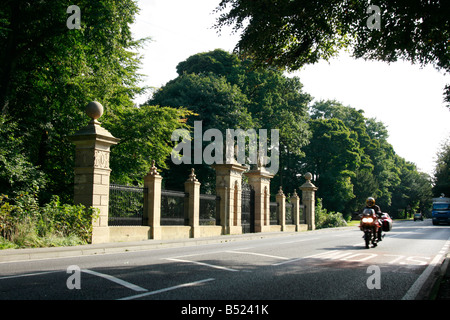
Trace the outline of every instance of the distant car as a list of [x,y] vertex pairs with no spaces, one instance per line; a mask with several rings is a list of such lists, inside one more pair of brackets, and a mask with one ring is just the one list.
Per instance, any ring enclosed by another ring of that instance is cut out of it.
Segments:
[[414,216],[414,221],[419,220],[423,221],[423,217],[422,213],[415,213]]

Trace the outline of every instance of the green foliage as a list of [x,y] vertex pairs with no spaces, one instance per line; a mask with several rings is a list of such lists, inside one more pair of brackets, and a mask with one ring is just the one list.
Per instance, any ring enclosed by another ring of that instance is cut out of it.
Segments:
[[346,107],[335,101],[320,101],[311,106],[311,119],[309,123],[312,134],[309,145],[304,148],[305,156],[301,161],[304,170],[312,172],[316,178],[314,182],[318,187],[317,196],[323,199],[323,205],[330,210],[342,212],[346,218],[364,207],[366,198],[373,195],[384,212],[388,212],[395,217],[400,209],[427,210],[431,197],[431,184],[430,177],[417,171],[416,166],[396,155],[391,145],[387,142],[388,134],[385,126],[374,119],[365,118],[362,110],[357,110],[350,107]]
[[167,158],[173,147],[173,143],[170,138],[173,131],[180,128],[189,128],[183,119],[192,115],[193,113],[183,108],[174,108],[150,106],[137,107],[123,108],[119,110],[113,115],[105,119],[101,124],[116,137],[121,139],[118,145],[112,148],[110,159],[111,177],[111,181],[115,183],[127,185],[135,185],[142,184],[143,178],[149,171],[154,159],[159,168],[167,169],[168,165],[166,164]]
[[[220,29],[226,26],[234,26],[235,33],[242,31],[240,39],[236,46],[236,51],[241,55],[251,59],[259,66],[270,66],[296,71],[306,64],[316,63],[321,59],[328,60],[344,48],[352,49],[353,57],[392,62],[402,59],[423,65],[430,64],[445,71],[450,71],[450,58],[448,44],[450,34],[447,2],[440,0],[433,1],[405,0],[380,0],[375,3],[369,0],[349,1],[332,0],[310,1],[296,0],[280,1],[222,0],[216,10],[221,13],[217,19],[216,28]],[[367,13],[370,4],[380,7],[381,25],[379,30],[368,27],[367,22],[374,12]],[[450,86],[447,85],[444,94],[446,103],[450,100]]]
[[0,114],[0,192],[15,190],[23,190],[29,192],[45,187],[45,180],[44,175],[39,169],[30,162],[26,155],[23,145],[24,137],[17,134],[17,123],[7,119]]
[[[311,100],[310,96],[302,91],[302,85],[298,78],[288,78],[279,71],[270,69],[257,69],[249,60],[242,60],[236,55],[218,49],[213,51],[197,54],[178,64],[177,69],[179,76],[168,83],[156,93],[148,103],[153,104],[178,108],[182,106],[197,114],[188,118],[188,123],[191,127],[196,120],[202,120],[203,131],[212,128],[220,130],[224,133],[226,129],[267,129],[270,134],[270,129],[278,129],[280,134],[280,158],[288,163],[297,161],[302,154],[302,147],[307,143],[309,134],[308,127],[306,123],[307,105]],[[204,192],[213,192],[214,184],[209,181],[215,181],[214,172],[209,166],[200,165],[184,166],[170,166],[171,175],[163,178],[167,186],[178,188],[186,178],[191,167],[195,167],[199,180],[207,182],[201,186]],[[284,180],[291,181],[295,174],[290,171],[294,166],[281,165],[279,175],[277,175],[275,185]],[[178,179],[172,178],[173,173]]]
[[119,1],[115,0],[95,1],[81,0],[76,3],[81,9],[81,29],[69,30],[66,26],[67,8],[74,3],[68,0],[54,1],[4,0],[0,9],[0,41],[2,45],[0,51],[0,112],[16,132],[11,153],[18,156],[4,155],[5,159],[1,159],[0,176],[11,177],[8,187],[0,183],[0,192],[7,193],[22,190],[20,181],[32,181],[40,187],[40,200],[49,201],[52,194],[59,194],[65,202],[71,201],[73,177],[74,147],[67,137],[88,123],[83,109],[89,101],[100,101],[106,109],[104,119],[113,114],[118,108],[133,106],[132,98],[143,90],[138,84],[141,77],[138,72],[140,57],[132,51],[143,44],[143,40],[136,41],[132,39],[130,28],[138,9],[134,0]]
[[318,119],[310,121],[310,128],[312,132],[312,137],[309,145],[305,147],[306,156],[304,161],[306,164],[305,169],[314,174],[317,178],[315,184],[319,189],[318,196],[324,199],[325,206],[331,210],[338,211],[343,211],[347,202],[353,198],[353,185],[350,180],[355,176],[355,172],[360,164],[359,144],[354,133],[353,133],[338,119],[334,118],[332,119]]
[[34,247],[77,244],[84,244],[90,241],[92,230],[92,219],[97,216],[97,210],[91,208],[87,209],[82,205],[75,205],[61,204],[59,197],[55,196],[52,201],[42,207],[39,207],[37,196],[24,192],[10,199],[7,195],[0,195],[0,235],[5,247],[10,247],[12,242],[15,246],[22,247]]
[[347,222],[343,217],[342,213],[338,212],[328,212],[323,206],[322,199],[318,197],[315,209],[315,223],[316,229],[328,228],[339,227],[347,226]]
[[450,140],[447,140],[442,146],[437,155],[436,167],[434,175],[434,185],[433,192],[436,197],[440,196],[442,193],[447,196],[450,196]]

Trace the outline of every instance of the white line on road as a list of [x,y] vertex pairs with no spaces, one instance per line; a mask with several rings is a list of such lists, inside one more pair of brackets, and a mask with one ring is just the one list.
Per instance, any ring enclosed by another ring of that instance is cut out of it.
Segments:
[[273,266],[277,266],[294,262],[304,259],[311,258],[315,258],[324,255],[329,254],[329,251],[325,251],[327,252],[324,252],[308,256],[304,257],[296,258],[290,260],[277,263],[271,265]]
[[113,276],[101,273],[87,269],[82,269],[81,271],[89,274],[104,278],[111,281],[123,286],[124,286],[135,291],[141,292],[144,291],[148,291],[148,290],[128,282],[120,279]]
[[240,271],[235,269],[223,267],[224,266],[219,266],[201,262],[189,260],[180,259],[172,258],[165,258],[165,260],[168,260],[178,262],[182,262],[196,264],[210,267],[223,270],[235,272]]
[[[443,258],[443,254],[437,254],[428,266],[411,287],[403,297],[402,300],[411,300],[415,299],[420,290],[431,274],[437,265]],[[443,247],[445,247],[450,240],[450,237],[446,242]]]
[[117,300],[130,300],[139,298],[147,296],[165,292],[182,288],[194,286],[207,282],[215,280],[214,278],[210,278],[206,279],[194,282],[188,283],[183,284],[158,290],[153,291],[140,294],[123,298]]
[[271,255],[264,254],[251,252],[247,252],[233,251],[227,251],[225,252],[231,253],[244,254],[260,256],[272,258],[284,260],[289,260],[290,258],[283,257]]
[[414,300],[417,295],[425,282],[426,282],[431,273],[434,269],[443,256],[438,254],[435,257],[424,271],[402,298],[402,300]]
[[62,271],[44,271],[46,272],[41,272],[25,274],[9,276],[0,277],[0,280],[16,278],[31,276],[35,276],[40,275],[52,273],[60,272]]
[[316,240],[320,238],[315,237],[317,238],[303,239],[299,240],[295,240],[291,241],[283,242],[280,244],[287,244],[300,242],[309,241]]

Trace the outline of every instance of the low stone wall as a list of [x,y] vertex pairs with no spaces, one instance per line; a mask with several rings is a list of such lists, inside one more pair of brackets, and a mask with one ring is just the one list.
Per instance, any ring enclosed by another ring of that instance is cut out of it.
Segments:
[[114,242],[135,241],[148,240],[150,237],[150,226],[112,226],[108,228],[109,234],[109,238],[107,242]]
[[[102,230],[102,242],[114,242],[137,241],[152,239],[151,234],[151,227],[147,226],[110,226],[112,227],[107,227]],[[164,240],[187,239],[192,237],[192,227],[188,226],[161,226],[161,239]],[[198,226],[198,237],[207,237],[222,236],[222,226]]]

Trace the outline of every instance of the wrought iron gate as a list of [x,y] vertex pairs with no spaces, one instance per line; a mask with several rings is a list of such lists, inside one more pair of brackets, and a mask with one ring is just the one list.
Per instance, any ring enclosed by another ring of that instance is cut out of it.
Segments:
[[243,233],[251,233],[255,232],[255,192],[250,185],[246,184],[242,184],[241,199],[241,222]]

